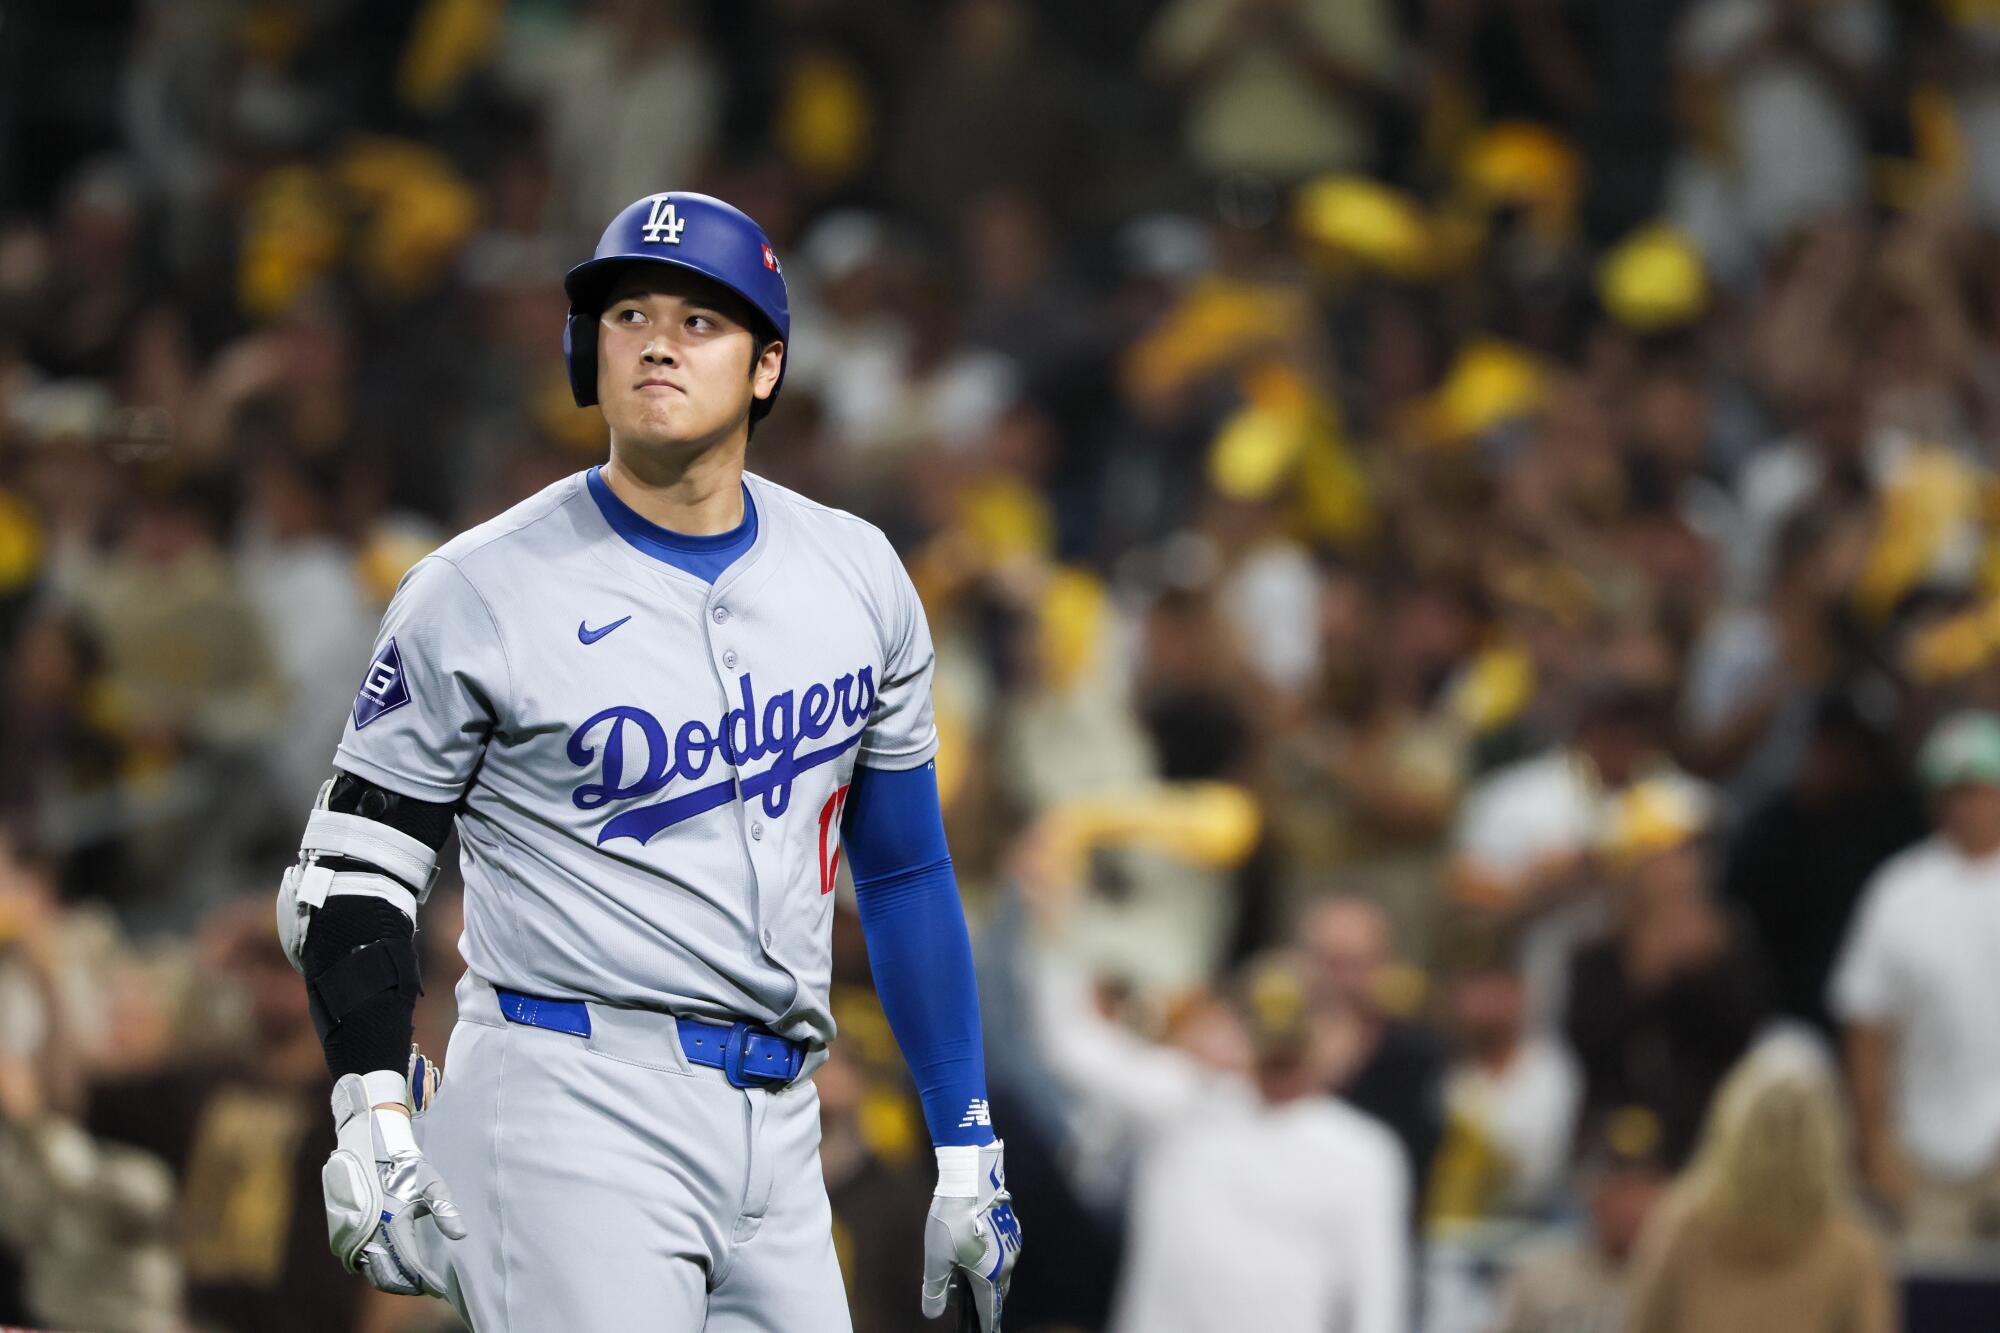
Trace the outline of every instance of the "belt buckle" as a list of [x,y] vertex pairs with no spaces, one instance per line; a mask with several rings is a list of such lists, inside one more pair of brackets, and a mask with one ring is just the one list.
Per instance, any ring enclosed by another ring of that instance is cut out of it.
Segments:
[[749,1053],[748,1039],[753,1035],[750,1024],[739,1022],[731,1026],[723,1051],[722,1067],[728,1082],[733,1086],[744,1089],[782,1085],[795,1078],[803,1064],[803,1048],[769,1033],[762,1033],[768,1040],[780,1043],[788,1057],[782,1070],[745,1069],[744,1065]]
[[735,1088],[746,1089],[756,1086],[745,1073],[743,1064],[746,1052],[749,1024],[742,1022],[732,1024],[724,1046],[722,1067],[727,1081]]

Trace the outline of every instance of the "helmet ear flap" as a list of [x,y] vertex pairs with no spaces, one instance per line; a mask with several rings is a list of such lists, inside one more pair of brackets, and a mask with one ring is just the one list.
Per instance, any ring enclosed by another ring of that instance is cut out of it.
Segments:
[[595,314],[572,311],[566,321],[563,338],[565,360],[571,389],[578,408],[589,407],[597,404],[597,318]]

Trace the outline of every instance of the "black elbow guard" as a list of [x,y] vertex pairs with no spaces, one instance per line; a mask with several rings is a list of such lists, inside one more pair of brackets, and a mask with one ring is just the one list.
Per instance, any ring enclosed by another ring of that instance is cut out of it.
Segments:
[[423,989],[412,921],[397,907],[379,899],[362,896],[333,897],[315,913],[304,947],[303,965],[312,1017],[334,1075],[403,1069],[407,1061],[414,1006]]
[[377,822],[426,844],[434,851],[441,848],[449,835],[457,808],[455,804],[427,802],[396,793],[348,772],[337,770],[325,803],[327,809],[340,813],[357,815]]

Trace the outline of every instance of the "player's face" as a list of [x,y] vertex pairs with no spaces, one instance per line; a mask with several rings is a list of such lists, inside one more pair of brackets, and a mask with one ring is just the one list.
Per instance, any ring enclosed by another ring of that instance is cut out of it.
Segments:
[[617,274],[599,328],[599,396],[608,425],[622,443],[704,447],[746,429],[750,404],[774,391],[782,362],[783,344],[771,343],[759,350],[747,307],[724,290],[696,274],[664,265],[635,265]]

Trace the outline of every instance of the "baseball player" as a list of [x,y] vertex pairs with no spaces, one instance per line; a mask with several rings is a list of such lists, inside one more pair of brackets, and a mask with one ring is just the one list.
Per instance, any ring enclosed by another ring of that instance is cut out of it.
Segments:
[[[996,1331],[1020,1240],[987,1107],[976,985],[936,791],[930,631],[909,578],[880,530],[745,471],[746,442],[782,387],[790,316],[780,261],[757,224],[727,203],[696,193],[641,198],[611,221],[592,259],[569,271],[565,352],[576,402],[603,409],[611,456],[450,541],[407,573],[390,605],[334,761],[278,898],[279,935],[307,984],[332,1074],[339,1145],[322,1174],[331,1243],[341,1261],[384,1291],[443,1295],[478,1333],[848,1330],[820,1162],[814,1071],[835,1033],[828,1005],[834,877],[846,855],[880,998],[919,1089],[939,1168],[924,1240],[921,1308],[936,1318],[954,1288],[962,1326]],[[418,977],[413,924],[453,821],[462,839],[465,972],[443,1082],[410,1044]]]

